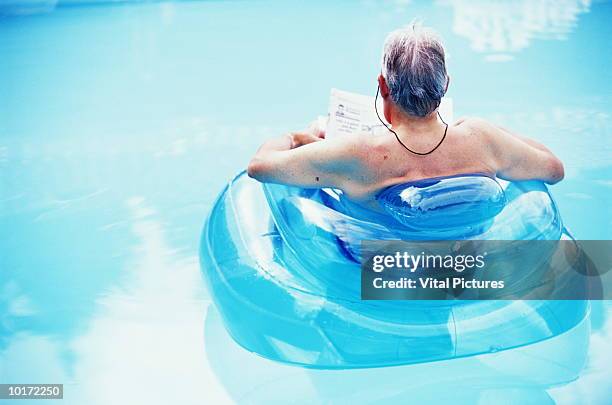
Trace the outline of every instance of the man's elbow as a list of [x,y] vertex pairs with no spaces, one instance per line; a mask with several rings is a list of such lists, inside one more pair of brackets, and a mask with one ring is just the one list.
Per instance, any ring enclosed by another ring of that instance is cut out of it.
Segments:
[[563,180],[565,174],[564,171],[564,166],[562,162],[557,158],[553,156],[549,163],[549,177],[546,182],[549,184],[555,184]]
[[247,172],[248,176],[255,179],[260,181],[264,181],[264,178],[267,170],[266,168],[266,164],[261,158],[254,157],[249,163],[247,168]]

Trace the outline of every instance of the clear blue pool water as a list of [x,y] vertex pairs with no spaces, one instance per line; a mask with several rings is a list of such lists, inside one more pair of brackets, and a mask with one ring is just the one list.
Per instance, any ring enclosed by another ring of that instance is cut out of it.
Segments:
[[[415,1],[307,2],[255,1],[77,5],[73,2],[0,3],[0,382],[64,382],[66,404],[201,403],[205,400],[262,402],[278,398],[280,386],[304,402],[359,400],[364,401],[451,400],[455,403],[571,403],[604,404],[612,402],[612,303],[593,302],[591,325],[535,351],[408,367],[346,372],[311,371],[272,364],[240,350],[223,332],[198,272],[197,249],[201,225],[218,191],[267,137],[301,127],[326,110],[330,87],[374,95],[381,45],[386,33],[418,16],[439,31],[446,42],[455,115],[479,115],[541,140],[565,161],[566,180],[552,188],[566,224],[578,239],[611,239],[612,167],[612,53],[610,49],[612,3],[588,0],[496,2],[450,0],[431,3]],[[577,380],[534,361],[541,353],[557,353],[580,371]]]

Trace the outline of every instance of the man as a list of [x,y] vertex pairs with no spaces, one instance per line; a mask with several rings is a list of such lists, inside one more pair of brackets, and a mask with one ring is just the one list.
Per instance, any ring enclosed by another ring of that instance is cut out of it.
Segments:
[[409,27],[392,32],[385,41],[382,62],[382,72],[378,78],[379,90],[383,99],[385,120],[392,126],[381,135],[361,134],[324,141],[324,132],[314,125],[307,130],[286,135],[264,142],[249,164],[248,174],[257,180],[312,188],[329,187],[341,189],[353,201],[377,210],[376,196],[382,189],[395,184],[426,178],[472,173],[478,173],[510,180],[541,180],[553,185],[564,177],[563,164],[547,148],[535,141],[519,136],[479,118],[464,118],[447,126],[436,111],[449,85],[443,46],[433,31],[412,23]]

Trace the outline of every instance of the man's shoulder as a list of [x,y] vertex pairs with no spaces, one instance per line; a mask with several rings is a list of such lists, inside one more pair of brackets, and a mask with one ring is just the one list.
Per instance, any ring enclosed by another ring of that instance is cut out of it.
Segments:
[[371,161],[382,155],[388,155],[388,142],[385,142],[385,136],[372,134],[367,132],[359,132],[349,135],[345,135],[331,140],[333,143],[333,148],[336,152],[335,157],[343,162],[343,167],[351,171],[360,171],[367,170],[370,166]]
[[485,119],[479,117],[467,116],[466,117],[462,117],[453,123],[452,128],[455,130],[460,132],[465,135],[485,141],[490,140],[492,135],[494,135],[496,131],[496,127],[491,123]]
[[453,127],[469,130],[481,132],[487,132],[496,127],[488,121],[483,118],[471,116],[466,116],[460,118],[453,123]]
[[468,129],[483,129],[490,125],[492,125],[488,121],[480,117],[472,116],[463,116],[454,122],[453,125],[455,127],[460,127]]
[[357,132],[350,135],[344,135],[333,139],[334,143],[344,148],[348,154],[357,153],[364,153],[375,148],[381,144],[382,137],[366,132]]

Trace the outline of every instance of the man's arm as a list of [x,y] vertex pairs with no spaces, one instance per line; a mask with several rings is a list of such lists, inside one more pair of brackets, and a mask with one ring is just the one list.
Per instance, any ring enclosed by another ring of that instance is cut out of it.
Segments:
[[547,147],[540,143],[530,138],[520,135],[505,128],[500,126],[495,126],[500,130],[502,131],[506,134],[514,137],[517,138],[531,146],[539,150],[552,155],[553,153]]
[[554,184],[562,180],[564,176],[564,168],[562,162],[545,146],[531,139],[520,136],[509,131],[491,124],[483,120],[478,120],[477,126],[483,131],[491,150],[498,177],[508,180],[540,180],[550,184]]
[[262,145],[250,162],[247,169],[249,176],[263,182],[277,183],[310,188],[328,187],[341,188],[348,178],[346,174],[356,165],[355,159],[350,157],[350,148],[341,140],[322,140],[322,134],[309,133],[294,133],[269,140]]

